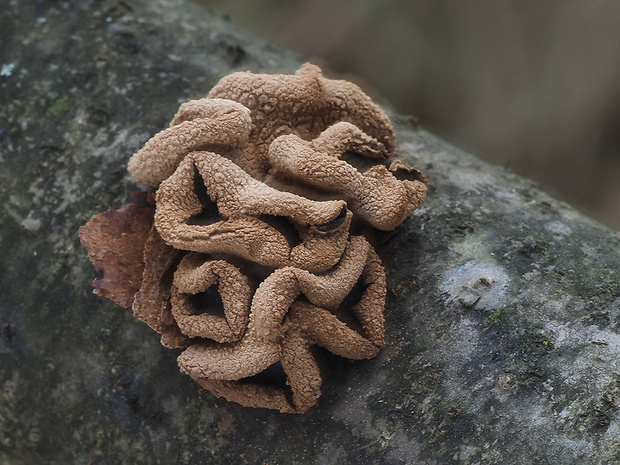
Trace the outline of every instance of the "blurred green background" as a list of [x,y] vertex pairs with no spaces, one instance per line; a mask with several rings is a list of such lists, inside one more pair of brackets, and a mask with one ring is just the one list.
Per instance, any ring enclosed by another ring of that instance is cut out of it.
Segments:
[[261,37],[293,50],[321,66],[332,76],[354,80],[375,98],[381,94],[397,111],[419,117],[422,125],[449,141],[491,162],[502,164],[539,182],[542,188],[614,228],[620,230],[620,0],[485,0],[469,1],[447,0],[299,0],[194,0],[228,15],[233,23]]

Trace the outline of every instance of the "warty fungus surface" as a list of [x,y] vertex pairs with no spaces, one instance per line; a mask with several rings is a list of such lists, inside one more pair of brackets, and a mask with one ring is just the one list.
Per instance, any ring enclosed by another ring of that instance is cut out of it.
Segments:
[[[374,357],[384,344],[385,273],[378,255],[363,232],[371,228],[388,231],[397,227],[423,202],[427,192],[425,176],[393,155],[396,138],[387,114],[354,84],[325,78],[318,67],[306,63],[294,75],[235,73],[222,79],[205,98],[184,103],[168,128],[152,137],[130,160],[127,168],[136,181],[151,188],[150,204],[103,212],[80,229],[80,237],[100,275],[94,282],[95,292],[126,308],[160,334],[163,346],[184,349],[178,359],[181,370],[214,394],[249,407],[270,408],[289,413],[303,413],[316,404],[323,381],[312,346],[321,347],[341,357],[360,360]],[[272,381],[284,373],[286,384]]]

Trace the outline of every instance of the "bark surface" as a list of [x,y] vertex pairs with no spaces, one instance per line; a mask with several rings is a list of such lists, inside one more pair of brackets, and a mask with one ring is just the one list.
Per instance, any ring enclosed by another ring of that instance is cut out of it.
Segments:
[[462,464],[599,464],[620,462],[620,236],[541,192],[532,182],[466,154],[396,116],[397,152],[431,179],[431,195],[394,236],[377,249],[388,272],[387,345],[375,360],[355,363],[329,356],[320,404],[302,416],[245,408],[214,398],[177,370],[177,352],[161,347],[158,335],[123,309],[91,293],[94,270],[78,240],[77,229],[101,211],[126,205],[136,187],[125,170],[128,159],[149,137],[165,127],[181,102],[205,96],[221,77],[233,71],[294,72],[302,62],[293,55],[235,29],[215,13],[181,0],[2,1],[0,11],[0,394],[0,463],[186,464],[227,463],[299,464],[303,463]]

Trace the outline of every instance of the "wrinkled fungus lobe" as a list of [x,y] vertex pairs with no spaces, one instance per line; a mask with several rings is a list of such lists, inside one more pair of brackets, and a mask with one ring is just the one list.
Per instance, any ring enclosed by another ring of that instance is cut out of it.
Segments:
[[396,228],[423,202],[427,192],[425,176],[394,156],[395,136],[387,114],[351,82],[325,79],[317,67],[306,63],[293,75],[235,73],[222,79],[205,98],[184,103],[168,128],[153,136],[130,160],[127,168],[136,181],[155,190],[150,206],[131,205],[100,214],[79,230],[81,239],[100,275],[94,282],[95,292],[126,308],[160,334],[163,346],[184,349],[178,359],[180,369],[214,394],[246,406],[270,408],[289,413],[302,413],[317,403],[322,380],[313,345],[345,358],[362,359],[374,358],[384,343],[385,272],[373,247],[361,232],[369,228],[387,231]]

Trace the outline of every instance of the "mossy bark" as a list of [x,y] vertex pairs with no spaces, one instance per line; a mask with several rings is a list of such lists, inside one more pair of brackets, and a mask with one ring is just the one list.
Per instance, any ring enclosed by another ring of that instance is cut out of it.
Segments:
[[293,72],[301,63],[295,56],[237,30],[210,11],[180,0],[60,1],[4,0],[0,9],[0,317],[0,463],[187,464],[221,463],[550,464],[599,464],[620,462],[620,236],[539,191],[532,182],[480,161],[423,131],[397,122],[398,153],[429,176],[432,190],[426,202],[379,251],[388,272],[387,346],[376,359],[359,363],[329,357],[320,405],[301,417],[243,408],[214,398],[177,370],[176,353],[159,345],[159,336],[124,310],[90,293],[94,271],[77,237],[78,227],[103,210],[124,206],[136,187],[124,169],[128,159],[150,136],[164,127],[183,100],[204,96],[220,77],[232,71]]

